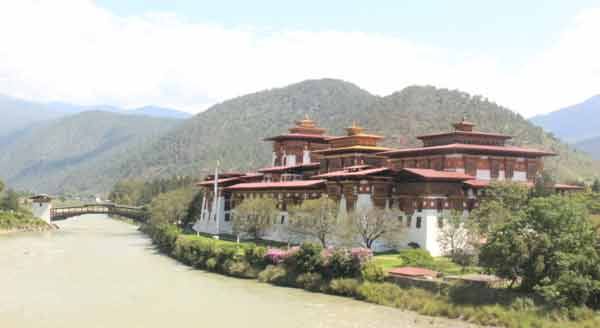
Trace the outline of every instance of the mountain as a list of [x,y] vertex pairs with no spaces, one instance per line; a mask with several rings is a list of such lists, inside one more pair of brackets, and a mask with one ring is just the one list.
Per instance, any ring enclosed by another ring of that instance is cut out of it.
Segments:
[[191,118],[192,114],[168,108],[153,106],[145,106],[137,109],[129,110],[124,112],[125,114],[147,116],[152,117],[163,118],[180,119],[184,119]]
[[50,106],[40,103],[32,102],[19,99],[4,95],[0,95],[0,117],[3,117],[0,121],[0,138],[15,133],[32,125],[37,123],[59,118],[79,112],[77,108],[72,107],[54,106]]
[[0,145],[0,177],[13,187],[52,194],[70,191],[103,191],[111,187],[114,182],[112,177],[99,174],[103,169],[117,159],[153,140],[179,124],[181,120],[162,119],[96,111],[80,113],[44,123],[39,123],[33,127],[22,132]]
[[537,125],[552,133],[559,138],[568,142],[574,143],[595,137],[600,137],[600,129],[597,128],[600,126],[600,95],[596,95],[581,103],[552,112],[548,114],[533,117],[530,120]]
[[145,178],[175,174],[190,174],[197,175],[209,172],[219,159],[224,170],[254,169],[268,164],[271,157],[271,145],[260,140],[283,132],[306,113],[332,134],[342,134],[344,128],[355,120],[369,131],[386,136],[384,145],[402,147],[418,145],[417,135],[450,130],[450,124],[465,115],[477,124],[479,130],[504,133],[515,136],[512,142],[516,145],[533,147],[558,152],[560,156],[547,160],[546,167],[555,170],[563,180],[597,176],[600,171],[600,165],[582,152],[567,145],[512,111],[477,96],[472,96],[466,93],[427,86],[414,86],[384,97],[375,96],[350,83],[337,80],[326,79],[306,81],[285,87],[255,93],[233,99],[216,105],[188,120],[159,139],[115,162],[113,167],[107,169],[106,174],[118,172],[124,177]]
[[125,110],[118,107],[107,105],[84,106],[80,105],[59,102],[41,103],[28,101],[0,94],[0,123],[0,144],[5,139],[13,139],[15,134],[19,134],[39,123],[45,122],[84,112],[100,111],[150,117],[177,119],[184,119],[189,118],[191,114],[179,111],[173,109],[154,106],[148,106],[130,110]]
[[587,153],[594,158],[598,160],[600,160],[600,137],[596,137],[594,138],[588,139],[578,142],[578,143],[574,145],[581,150]]

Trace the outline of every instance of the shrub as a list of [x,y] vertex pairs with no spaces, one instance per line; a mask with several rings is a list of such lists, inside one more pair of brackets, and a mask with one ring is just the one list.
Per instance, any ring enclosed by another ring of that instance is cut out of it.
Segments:
[[288,251],[275,248],[269,248],[266,252],[264,259],[266,263],[271,264],[277,265],[282,263],[285,259],[287,256],[289,252]]
[[342,278],[340,279],[335,279],[330,282],[328,291],[333,294],[338,295],[352,297],[356,297],[358,294],[358,289],[361,283],[357,279],[349,278]]
[[266,266],[265,260],[265,256],[267,253],[267,248],[263,247],[252,245],[244,248],[244,258],[249,264],[253,266],[262,268]]
[[224,264],[225,273],[232,276],[243,278],[255,278],[255,270],[253,270],[251,265],[245,260],[238,260],[228,259]]
[[536,307],[533,299],[529,297],[518,297],[514,299],[514,300],[510,305],[510,309],[511,309],[518,312],[523,312],[535,310]]
[[358,288],[358,298],[372,303],[389,306],[394,306],[397,300],[403,298],[403,292],[400,287],[394,284],[388,283],[376,283],[366,282]]
[[423,249],[404,249],[399,252],[399,256],[405,266],[413,266],[420,267],[431,268],[435,266],[434,258],[431,256],[429,252]]
[[385,273],[381,267],[372,262],[369,262],[362,268],[361,273],[362,279],[369,282],[383,282],[385,278]]
[[268,265],[263,271],[258,274],[258,281],[268,283],[279,285],[288,285],[288,272],[283,266],[279,265],[278,266],[272,265]]
[[211,271],[215,271],[218,263],[216,258],[215,257],[211,257],[206,260],[205,265],[206,268]]
[[360,267],[353,260],[351,253],[348,249],[328,249],[323,252],[323,264],[325,273],[329,279],[333,279],[345,277],[357,277],[360,272]]
[[321,253],[323,249],[321,245],[312,243],[303,243],[298,250],[294,252],[292,256],[286,258],[284,262],[288,268],[297,273],[302,273],[317,272],[321,270],[323,262],[322,263]]
[[296,278],[296,285],[306,290],[311,291],[321,291],[323,284],[323,278],[321,274],[317,273],[303,273]]

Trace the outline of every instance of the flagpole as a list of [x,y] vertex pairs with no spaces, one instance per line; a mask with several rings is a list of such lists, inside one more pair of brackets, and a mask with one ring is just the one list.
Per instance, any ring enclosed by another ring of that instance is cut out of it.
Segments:
[[220,164],[218,160],[215,168],[214,181],[214,203],[213,207],[214,211],[214,218],[216,222],[216,234],[214,237],[215,239],[219,239],[220,227],[219,217],[218,213],[219,213],[218,192],[218,170]]

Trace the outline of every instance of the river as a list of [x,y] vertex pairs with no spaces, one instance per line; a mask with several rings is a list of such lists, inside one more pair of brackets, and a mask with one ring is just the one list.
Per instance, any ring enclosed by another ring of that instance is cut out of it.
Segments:
[[59,222],[60,230],[48,232],[0,235],[0,327],[12,328],[139,327],[246,327],[250,328],[289,327],[466,327],[464,322],[419,316],[413,313],[333,296],[305,292],[301,290],[277,287],[252,281],[232,278],[192,269],[156,252],[147,237],[137,231],[135,226],[98,215],[88,215]]

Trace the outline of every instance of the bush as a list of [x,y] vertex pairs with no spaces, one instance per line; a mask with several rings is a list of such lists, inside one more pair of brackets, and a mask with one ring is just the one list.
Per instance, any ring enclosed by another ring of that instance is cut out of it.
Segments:
[[318,273],[303,273],[296,278],[296,285],[306,290],[310,291],[314,291],[314,292],[322,290],[323,283],[324,284],[322,275]]
[[232,276],[242,278],[256,278],[257,274],[257,271],[253,269],[253,267],[245,260],[240,260],[228,259],[224,265],[225,273]]
[[323,252],[323,264],[325,273],[329,279],[333,279],[345,277],[357,277],[360,273],[360,267],[353,259],[351,253],[348,249],[328,249]]
[[272,265],[268,265],[265,270],[259,273],[258,280],[261,282],[269,283],[277,285],[286,285],[289,283],[288,278],[288,272],[283,266],[279,265],[278,266]]
[[297,251],[290,257],[286,258],[284,262],[289,269],[299,274],[304,273],[318,272],[322,270],[323,264],[321,254],[323,250],[322,246],[318,244],[310,243],[303,243]]
[[258,267],[262,268],[266,267],[265,256],[267,253],[267,248],[258,246],[252,245],[244,248],[244,257],[247,262],[254,267]]
[[528,297],[518,297],[514,299],[514,301],[510,304],[510,308],[515,311],[519,312],[523,312],[535,310],[536,306],[534,301],[532,298]]
[[351,278],[343,278],[341,279],[335,279],[331,281],[329,285],[328,292],[336,295],[352,297],[357,297],[360,284],[359,280]]
[[403,262],[404,266],[411,266],[429,268],[433,268],[435,265],[434,259],[429,252],[423,249],[406,249],[399,251],[399,257]]
[[205,265],[206,268],[211,271],[215,271],[217,267],[218,262],[216,258],[212,257],[206,260]]
[[385,278],[385,273],[381,267],[372,262],[370,262],[365,265],[361,271],[361,275],[363,280],[370,282],[383,282]]
[[357,298],[372,303],[389,306],[394,306],[399,298],[400,299],[404,296],[401,288],[394,284],[390,283],[376,283],[366,282],[360,286],[357,291],[358,291]]

